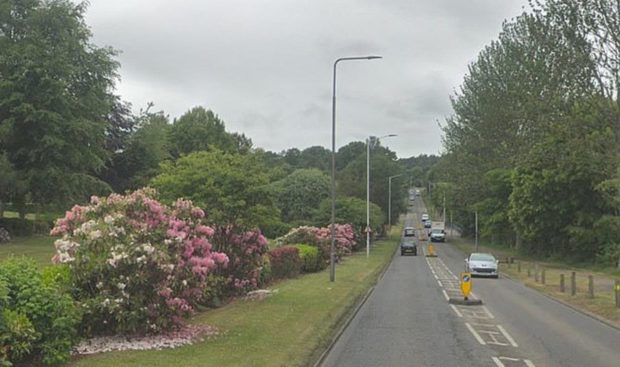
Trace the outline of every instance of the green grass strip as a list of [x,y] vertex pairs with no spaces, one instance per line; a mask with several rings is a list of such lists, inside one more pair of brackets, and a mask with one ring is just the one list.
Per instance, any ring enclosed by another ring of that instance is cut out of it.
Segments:
[[122,366],[280,366],[305,366],[311,364],[328,344],[330,339],[345,317],[359,299],[375,284],[379,274],[395,252],[400,229],[395,227],[390,240],[380,241],[371,249],[371,255],[367,258],[364,251],[354,254],[336,267],[336,279],[334,283],[329,282],[329,270],[307,275],[277,283],[271,287],[277,293],[263,300],[238,300],[218,309],[208,311],[193,318],[191,323],[204,323],[217,327],[222,334],[209,340],[181,348],[155,351],[110,352],[79,359],[70,365],[87,367]]

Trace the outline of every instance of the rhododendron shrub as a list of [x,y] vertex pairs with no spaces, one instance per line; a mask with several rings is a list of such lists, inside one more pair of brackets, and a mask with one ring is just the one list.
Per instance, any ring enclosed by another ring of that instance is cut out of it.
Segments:
[[299,249],[294,246],[283,246],[274,249],[268,252],[271,266],[272,276],[277,279],[283,279],[297,276],[301,272],[303,264],[302,260],[299,254]]
[[190,202],[179,199],[171,208],[155,200],[155,191],[151,189],[141,189],[125,196],[113,194],[106,198],[93,197],[88,206],[75,206],[62,218],[57,220],[50,234],[63,237],[55,242],[57,252],[53,260],[58,263],[65,263],[70,267],[72,295],[79,302],[84,312],[82,328],[85,335],[116,333],[152,333],[178,326],[203,299],[209,275],[227,266],[229,260],[225,253],[213,251],[210,239],[214,232],[212,228],[202,224],[205,213]]
[[222,226],[215,229],[215,234],[212,241],[215,250],[225,253],[229,258],[228,266],[218,271],[225,279],[225,286],[223,290],[225,295],[239,295],[258,288],[261,284],[261,273],[264,269],[264,256],[267,252],[268,248],[268,244],[266,239],[258,229],[239,233],[231,226]]
[[[277,239],[276,242],[279,246],[302,243],[318,247],[323,258],[327,261],[329,260],[331,248],[331,227],[322,227],[322,228],[307,226],[302,226],[292,230],[286,235]],[[335,224],[335,254],[337,260],[344,256],[349,256],[357,244],[357,237],[351,224]]]

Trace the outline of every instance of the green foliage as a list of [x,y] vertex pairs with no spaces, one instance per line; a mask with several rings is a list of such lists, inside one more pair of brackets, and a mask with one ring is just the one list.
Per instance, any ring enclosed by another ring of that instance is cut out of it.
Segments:
[[173,156],[177,157],[199,151],[205,151],[214,148],[227,152],[233,153],[246,153],[251,149],[252,143],[245,135],[233,134],[226,132],[224,122],[210,110],[206,110],[202,107],[198,106],[193,108],[174,121],[170,131],[170,139]]
[[207,222],[218,224],[233,224],[239,227],[251,229],[265,224],[277,222],[279,217],[279,211],[275,206],[273,194],[268,185],[268,179],[264,167],[258,158],[251,154],[244,155],[214,150],[206,152],[196,152],[180,158],[175,162],[164,162],[161,167],[161,173],[151,181],[153,186],[158,189],[161,197],[164,201],[171,202],[180,197],[190,199],[196,205],[204,209],[208,214]]
[[127,190],[137,189],[148,184],[149,180],[158,174],[160,163],[171,158],[168,138],[170,127],[167,116],[160,112],[154,113],[145,111],[137,119],[137,130],[128,137],[125,149],[114,154],[111,163],[104,174],[105,179],[110,183],[117,192],[123,192]]
[[283,221],[290,223],[309,222],[313,213],[318,207],[321,201],[329,196],[330,184],[330,179],[326,174],[316,169],[299,169],[282,179],[271,184],[276,196],[276,203],[281,212]]
[[[526,242],[530,251],[542,254],[570,255],[581,260],[592,258],[600,249],[593,229],[595,221],[601,216],[607,206],[602,195],[595,188],[605,180],[611,178],[614,172],[614,148],[616,141],[612,128],[612,123],[605,112],[610,106],[592,103],[578,106],[561,124],[557,124],[553,134],[548,135],[544,141],[534,147],[524,160],[517,166],[513,179],[513,190],[510,200],[510,218],[518,232]],[[539,240],[545,238],[544,242]]]
[[51,227],[49,223],[45,221],[38,220],[34,220],[15,218],[0,218],[0,228],[4,228],[8,231],[11,236],[30,236],[34,234],[48,234]]
[[308,245],[302,244],[293,245],[299,250],[299,255],[301,259],[302,263],[302,271],[307,273],[311,272],[315,272],[324,269],[327,265],[327,264],[320,255],[319,247]]
[[[336,214],[336,223],[351,223],[355,230],[360,234],[366,227],[366,201],[352,197],[338,197],[335,204]],[[320,226],[327,226],[331,221],[331,199],[324,199],[321,203],[314,218],[315,225]],[[385,215],[379,206],[371,202],[370,205],[370,219],[371,227],[375,233],[381,233],[383,224],[385,221]]]
[[0,364],[9,362],[14,363],[25,363],[35,360],[40,360],[46,365],[54,365],[67,361],[70,356],[71,349],[77,340],[77,333],[76,329],[79,322],[80,316],[70,296],[58,284],[52,276],[43,277],[32,260],[25,258],[11,258],[0,264],[0,304],[3,309],[0,318]]
[[0,11],[0,129],[0,144],[17,175],[34,202],[63,204],[68,200],[83,200],[93,193],[109,190],[108,186],[93,175],[103,166],[107,155],[105,147],[109,121],[107,117],[113,106],[112,90],[118,65],[112,58],[116,52],[108,48],[98,48],[90,42],[91,34],[84,22],[85,3],[75,4],[69,0],[33,1],[4,1]]

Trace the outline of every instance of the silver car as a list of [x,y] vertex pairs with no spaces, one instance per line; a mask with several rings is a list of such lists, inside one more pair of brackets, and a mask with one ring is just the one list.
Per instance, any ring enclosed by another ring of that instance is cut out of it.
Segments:
[[489,277],[498,278],[498,261],[493,255],[486,253],[472,253],[465,261],[465,265],[466,271],[471,273],[473,277],[474,276],[482,276]]

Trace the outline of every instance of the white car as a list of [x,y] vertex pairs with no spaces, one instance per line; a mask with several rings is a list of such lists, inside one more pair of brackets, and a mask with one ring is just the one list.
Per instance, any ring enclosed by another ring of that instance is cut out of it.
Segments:
[[423,222],[424,222],[430,219],[428,214],[424,213],[423,215],[422,213],[421,220]]
[[472,253],[465,261],[465,265],[466,271],[471,273],[472,276],[482,276],[489,277],[498,278],[498,262],[492,254],[484,253]]

